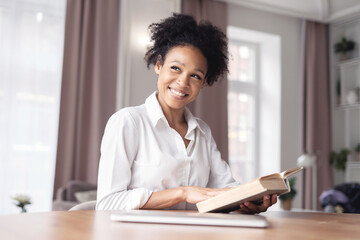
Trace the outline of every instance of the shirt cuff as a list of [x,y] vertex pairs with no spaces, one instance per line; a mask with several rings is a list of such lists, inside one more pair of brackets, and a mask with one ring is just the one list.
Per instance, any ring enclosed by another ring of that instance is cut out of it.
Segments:
[[144,188],[136,188],[136,189],[118,192],[109,195],[104,198],[97,201],[96,209],[99,210],[130,210],[139,209],[144,206],[150,197],[152,193],[153,192],[149,190]]

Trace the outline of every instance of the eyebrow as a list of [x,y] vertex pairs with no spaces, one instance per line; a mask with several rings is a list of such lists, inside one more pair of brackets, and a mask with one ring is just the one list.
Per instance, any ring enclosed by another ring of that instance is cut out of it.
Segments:
[[[173,61],[169,63],[176,63],[181,65],[185,67],[185,64],[176,60]],[[197,68],[193,70],[200,72],[204,75],[205,75],[204,71],[200,69]]]

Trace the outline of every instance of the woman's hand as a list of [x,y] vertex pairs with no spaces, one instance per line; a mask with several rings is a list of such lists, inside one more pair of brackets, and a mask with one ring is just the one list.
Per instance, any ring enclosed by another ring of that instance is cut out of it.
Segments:
[[264,196],[263,201],[261,205],[257,205],[251,202],[246,202],[242,204],[240,204],[240,209],[235,212],[237,212],[247,214],[254,214],[262,212],[265,212],[270,206],[274,205],[277,201],[277,195],[275,194],[271,196],[269,195]]
[[189,203],[195,204],[199,202],[203,201],[210,198],[227,191],[229,188],[220,189],[210,188],[201,187],[193,186],[185,186],[187,187],[183,187],[184,193],[184,201],[188,202]]
[[217,189],[200,187],[192,186],[184,186],[182,187],[173,188],[151,193],[152,194],[146,203],[141,209],[162,209],[170,207],[184,201],[190,203],[194,204],[212,197],[224,192],[231,188]]

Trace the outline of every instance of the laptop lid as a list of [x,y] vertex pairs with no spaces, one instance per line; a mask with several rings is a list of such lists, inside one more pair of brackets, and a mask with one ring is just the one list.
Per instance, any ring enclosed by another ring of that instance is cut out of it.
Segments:
[[124,211],[113,213],[110,217],[112,221],[143,223],[174,224],[189,225],[195,225],[218,226],[241,227],[245,227],[264,228],[268,227],[268,222],[264,216],[256,215],[235,214],[213,213],[182,212],[178,211],[162,211],[140,210],[134,210],[130,211]]

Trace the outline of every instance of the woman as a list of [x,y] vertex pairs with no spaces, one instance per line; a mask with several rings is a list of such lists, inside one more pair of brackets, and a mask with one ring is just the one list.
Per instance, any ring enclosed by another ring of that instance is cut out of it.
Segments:
[[[210,23],[204,22],[198,25],[191,16],[175,14],[161,22],[150,25],[151,35],[154,45],[145,55],[148,67],[153,64],[158,77],[158,91],[149,96],[143,105],[121,109],[110,118],[107,124],[102,142],[98,181],[98,192],[97,209],[196,209],[194,204],[219,194],[238,184],[232,177],[229,167],[222,159],[211,134],[210,128],[201,120],[193,116],[186,106],[195,100],[203,87],[212,85],[219,77],[227,72],[227,43],[226,36]],[[265,196],[262,205],[258,205],[248,202],[240,205],[240,212],[247,213],[256,213],[264,211],[278,200],[275,196]]]

